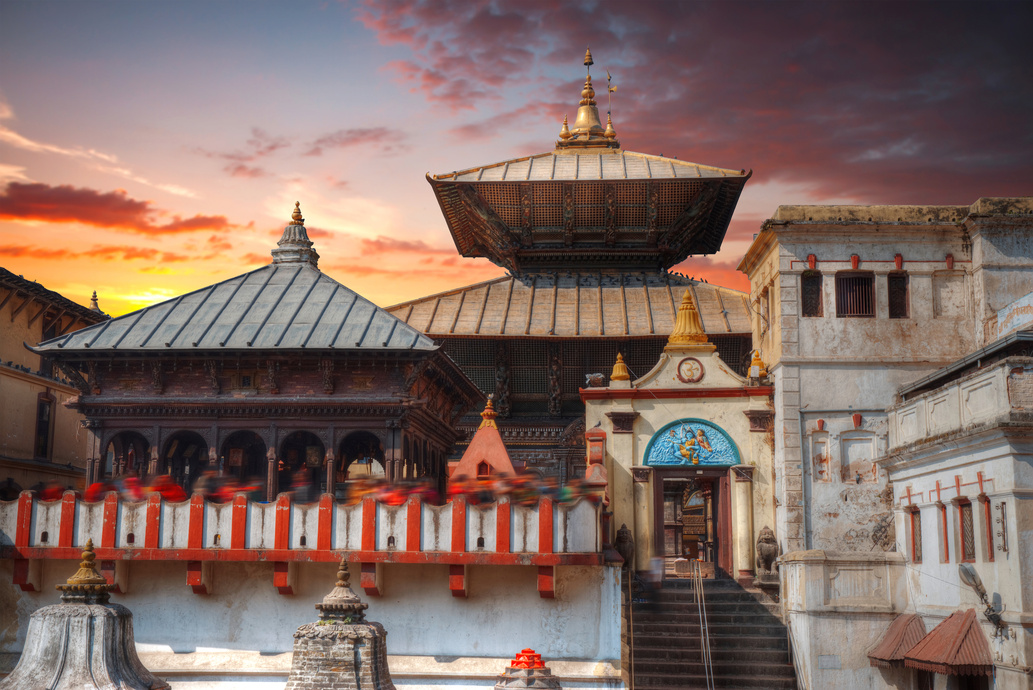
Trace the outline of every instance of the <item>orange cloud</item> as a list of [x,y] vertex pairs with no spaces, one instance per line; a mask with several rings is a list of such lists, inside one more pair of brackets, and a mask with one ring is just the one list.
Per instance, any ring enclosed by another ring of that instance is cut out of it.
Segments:
[[60,223],[80,223],[91,226],[135,232],[147,235],[158,235],[206,230],[220,230],[234,227],[225,216],[208,216],[196,215],[186,219],[173,215],[171,222],[155,223],[155,217],[165,215],[163,211],[153,208],[149,202],[131,199],[123,189],[104,193],[88,188],[76,188],[69,185],[53,186],[41,183],[10,182],[0,196],[0,219],[13,220],[30,220]]

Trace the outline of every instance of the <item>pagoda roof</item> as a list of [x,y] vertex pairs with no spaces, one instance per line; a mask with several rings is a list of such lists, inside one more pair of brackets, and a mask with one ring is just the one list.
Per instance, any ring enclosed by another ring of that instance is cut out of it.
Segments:
[[694,296],[705,331],[710,335],[751,333],[751,322],[746,293],[669,273],[599,274],[601,273],[567,273],[506,276],[388,307],[388,311],[415,328],[434,337],[467,336],[558,337],[621,337],[666,336],[673,330],[681,294],[688,288]]
[[221,351],[375,350],[434,350],[437,346],[422,333],[326,275],[309,262],[276,263],[40,344],[33,350],[39,353],[54,352],[142,351],[146,352]]
[[725,169],[661,156],[614,149],[567,149],[552,151],[454,172],[430,176],[434,180],[444,180],[470,182],[583,181],[616,180],[656,180],[748,177],[747,171]]

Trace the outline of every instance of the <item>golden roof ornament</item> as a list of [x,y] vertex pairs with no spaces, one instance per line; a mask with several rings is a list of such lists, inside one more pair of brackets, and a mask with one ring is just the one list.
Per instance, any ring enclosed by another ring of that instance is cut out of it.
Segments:
[[296,202],[291,216],[291,220],[285,228],[276,248],[271,251],[274,263],[310,263],[314,268],[318,266],[319,255],[313,247],[313,242],[309,239],[304,225],[305,221],[300,210],[300,202]]
[[616,361],[613,367],[610,379],[612,381],[626,381],[630,380],[630,373],[624,361],[621,353],[618,353]]
[[487,427],[498,429],[495,419],[497,417],[497,413],[493,408],[493,396],[489,394],[485,409],[481,414],[482,420],[477,430]]
[[686,288],[678,312],[675,327],[669,338],[667,347],[704,344],[708,342],[695,302],[690,291]]
[[90,310],[97,312],[101,312],[99,305],[98,298],[96,290],[94,290],[90,302]]
[[613,127],[611,117],[608,113],[607,126],[605,131],[604,136],[609,139],[615,139],[616,133]]
[[292,219],[290,224],[295,225],[304,225],[304,219],[300,211],[300,202],[296,201],[295,208],[292,214],[291,219]]
[[[765,365],[761,358],[758,350],[754,350],[750,366],[750,377],[754,376],[757,378],[765,378],[768,374]],[[755,366],[757,370],[753,370]]]
[[568,120],[566,115],[564,115],[562,128],[559,135],[560,139],[566,141],[572,136],[568,126]]
[[584,63],[588,70],[582,90],[575,122],[569,128],[565,125],[556,144],[556,149],[577,148],[619,148],[620,144],[616,139],[615,130],[611,136],[607,135],[601,121],[599,112],[595,98],[596,94],[590,72],[590,67],[594,62],[590,50],[586,50]]

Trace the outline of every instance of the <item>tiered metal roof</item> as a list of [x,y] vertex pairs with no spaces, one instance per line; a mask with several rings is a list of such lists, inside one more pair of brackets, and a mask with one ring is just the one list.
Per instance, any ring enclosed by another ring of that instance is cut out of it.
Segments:
[[433,336],[521,336],[542,337],[643,336],[668,335],[674,327],[678,304],[686,287],[693,293],[707,334],[748,334],[751,330],[747,294],[672,274],[645,273],[616,275],[593,273],[564,273],[500,278],[388,307],[388,311],[416,329]]

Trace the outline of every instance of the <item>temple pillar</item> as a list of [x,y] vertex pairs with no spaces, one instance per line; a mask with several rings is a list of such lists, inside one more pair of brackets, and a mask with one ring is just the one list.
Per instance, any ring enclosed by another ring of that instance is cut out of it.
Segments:
[[644,571],[649,569],[651,560],[654,556],[655,536],[653,522],[653,468],[638,466],[632,468],[634,503],[633,513],[634,517],[633,531],[635,547],[635,557],[634,568],[638,571]]
[[741,464],[733,466],[730,470],[732,512],[733,522],[732,526],[733,534],[734,564],[736,580],[744,587],[750,587],[753,582],[753,514],[752,477],[754,466]]
[[270,447],[267,451],[267,492],[266,490],[267,501],[272,502],[276,500],[278,489],[278,466],[276,448]]
[[159,450],[156,443],[151,445],[150,450],[150,456],[148,470],[148,475],[154,476],[159,474]]

